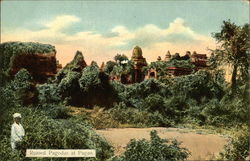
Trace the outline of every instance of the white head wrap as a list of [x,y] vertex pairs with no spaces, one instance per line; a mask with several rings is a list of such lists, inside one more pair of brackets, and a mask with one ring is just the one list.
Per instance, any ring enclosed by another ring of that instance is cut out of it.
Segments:
[[17,118],[17,117],[21,118],[21,114],[19,113],[14,113],[13,116],[13,118]]

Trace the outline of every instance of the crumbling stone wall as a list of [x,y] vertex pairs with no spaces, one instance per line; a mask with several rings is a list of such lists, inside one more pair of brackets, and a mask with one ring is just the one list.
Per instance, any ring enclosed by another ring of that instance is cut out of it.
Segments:
[[57,72],[57,68],[56,53],[50,53],[48,54],[20,54],[15,57],[11,64],[10,69],[10,75],[14,76],[19,70],[23,68],[27,69],[32,76],[35,82],[42,82],[46,81],[48,77],[50,77],[54,76]]

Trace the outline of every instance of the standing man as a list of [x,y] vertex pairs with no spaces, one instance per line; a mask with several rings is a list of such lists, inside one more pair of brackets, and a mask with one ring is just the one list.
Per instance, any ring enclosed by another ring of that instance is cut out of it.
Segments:
[[21,124],[21,114],[19,113],[15,113],[14,115],[13,113],[14,123],[12,124],[11,131],[11,146],[14,151],[16,148],[17,143],[21,141],[23,138],[25,134],[25,132],[23,126]]

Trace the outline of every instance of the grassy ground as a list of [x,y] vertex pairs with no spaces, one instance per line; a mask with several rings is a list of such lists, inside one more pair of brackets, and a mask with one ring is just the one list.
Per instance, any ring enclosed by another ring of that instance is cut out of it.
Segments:
[[[105,111],[104,108],[96,107],[92,109],[73,107],[68,107],[69,109],[69,114],[72,116],[76,116],[84,118],[88,120],[92,124],[94,128],[98,129],[113,128],[146,128],[150,126],[142,125],[141,123],[135,124],[123,124],[112,118],[112,115]],[[224,127],[218,127],[206,125],[201,126],[194,124],[178,124],[173,127],[178,128],[178,129],[180,133],[184,133],[191,132],[199,134],[216,134],[228,138],[226,137],[232,136],[230,135],[239,129],[236,127],[230,127],[232,128]]]

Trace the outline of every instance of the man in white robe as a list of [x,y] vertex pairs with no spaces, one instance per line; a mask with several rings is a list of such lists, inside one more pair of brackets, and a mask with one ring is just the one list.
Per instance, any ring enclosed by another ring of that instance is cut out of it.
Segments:
[[25,133],[23,126],[21,124],[21,115],[20,113],[16,113],[13,115],[14,121],[13,125],[12,123],[11,132],[11,146],[14,151],[16,148],[17,143],[22,141],[23,137],[24,137]]

